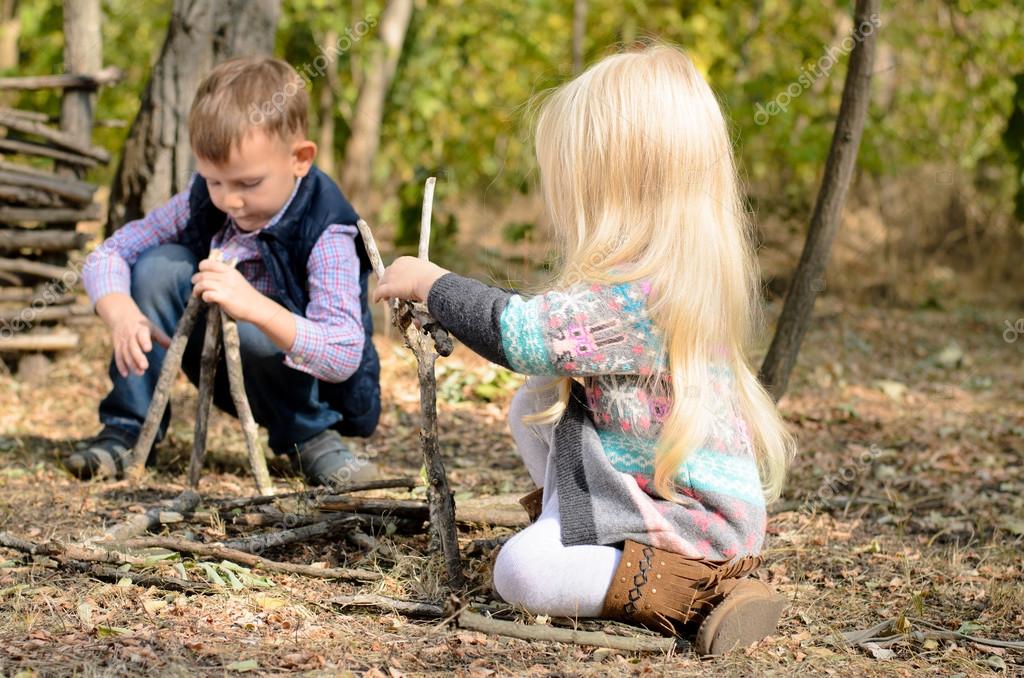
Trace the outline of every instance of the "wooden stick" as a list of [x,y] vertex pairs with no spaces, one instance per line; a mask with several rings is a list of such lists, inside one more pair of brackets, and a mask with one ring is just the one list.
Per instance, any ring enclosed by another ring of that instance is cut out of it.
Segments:
[[242,428],[249,460],[257,490],[260,495],[272,495],[275,491],[268,472],[266,461],[258,436],[258,428],[254,419],[245,390],[244,377],[241,364],[240,341],[236,322],[221,309],[221,317],[224,345],[230,390]]
[[149,508],[146,512],[137,515],[106,530],[100,537],[89,540],[88,543],[109,542],[121,542],[145,533],[161,524],[161,514],[171,512],[182,514],[191,511],[198,505],[200,498],[198,494],[190,489],[186,489],[179,494],[169,505]]
[[0,184],[0,201],[12,204],[19,204],[31,207],[46,208],[54,208],[59,207],[63,204],[58,197],[46,191],[33,188]]
[[632,652],[669,652],[681,647],[686,647],[686,643],[675,638],[650,636],[640,637],[615,636],[603,632],[591,631],[581,631],[544,625],[528,625],[495,619],[464,609],[458,616],[458,623],[460,627],[485,633],[505,636],[534,641],[548,641],[602,647]]
[[98,564],[71,560],[67,560],[62,563],[69,568],[107,582],[118,583],[127,577],[134,585],[146,588],[155,587],[164,590],[176,591],[188,593],[210,593],[217,592],[216,588],[208,582],[192,581],[175,577],[149,575],[115,569]]
[[81,248],[92,239],[91,235],[68,230],[48,229],[26,229],[22,230],[8,229],[0,229],[0,251],[14,251],[25,248],[47,252],[62,252]]
[[200,543],[169,537],[151,537],[131,540],[122,545],[133,549],[158,548],[200,556],[226,560],[269,572],[300,575],[319,578],[367,582],[382,580],[382,574],[373,571],[347,568],[321,568],[309,565],[273,561],[260,556],[228,548],[221,545]]
[[79,334],[62,332],[51,334],[27,334],[7,337],[0,336],[0,352],[56,351],[72,350],[79,346]]
[[34,208],[12,207],[0,207],[0,222],[12,223],[23,222],[67,222],[90,221],[98,220],[100,216],[99,205],[95,203],[80,209],[64,208]]
[[185,349],[200,312],[207,305],[195,296],[190,296],[188,302],[165,355],[159,378],[143,425],[133,450],[131,466],[125,473],[131,477],[138,477],[144,467],[154,441],[170,396],[170,392],[181,365]]
[[421,213],[421,227],[418,250],[418,258],[424,260],[428,260],[431,231],[431,220],[433,199],[436,177],[429,177],[426,181],[425,185],[423,203]]
[[36,309],[32,307],[10,310],[0,310],[0,324],[23,322],[26,326],[34,323],[61,320],[74,316],[91,316],[93,312],[92,306],[80,305],[53,305]]
[[[411,304],[404,302],[396,308],[405,309],[405,313],[394,313],[392,319],[405,338],[406,343],[417,357],[421,407],[421,447],[428,476],[428,504],[431,524],[440,543],[445,561],[449,585],[458,589],[464,582],[459,555],[453,496],[449,488],[437,441],[436,402],[436,379],[433,366],[437,356],[435,349],[436,343],[428,344],[412,322]],[[372,264],[379,278],[384,274],[383,262],[368,224],[360,219],[357,224]],[[428,231],[427,240],[429,244],[429,211],[422,225]]]
[[[404,500],[343,496],[325,496],[317,504],[318,509],[326,511],[353,512],[387,515],[415,520],[433,520],[429,503],[416,500]],[[509,511],[492,509],[455,508],[455,522],[462,524],[478,524],[507,527],[526,527],[529,523],[528,518],[524,512],[518,509]]]
[[219,511],[224,512],[236,509],[273,503],[278,500],[295,498],[302,499],[316,499],[358,491],[380,489],[403,488],[412,489],[420,483],[417,478],[400,478],[398,479],[385,479],[364,481],[333,485],[329,490],[325,488],[275,495],[267,495],[245,498],[218,500],[213,501]]
[[26,134],[38,136],[59,147],[80,155],[105,163],[109,162],[111,156],[105,149],[80,142],[73,136],[57,130],[39,122],[12,117],[6,117],[0,122],[1,126]]
[[45,144],[38,144],[7,138],[0,138],[0,152],[29,156],[41,157],[58,160],[66,163],[73,164],[88,168],[94,167],[99,164],[96,160],[76,153],[61,150]]
[[108,66],[93,74],[63,74],[36,76],[25,76],[0,78],[0,89],[5,90],[70,89],[80,89],[95,90],[101,86],[113,84],[122,80],[125,76],[124,72],[114,66]]
[[66,544],[58,542],[52,542],[37,543],[17,537],[6,532],[0,532],[0,545],[15,550],[31,555],[39,555],[51,557],[57,560],[71,559],[81,561],[96,562],[120,565],[142,563],[143,559],[115,551],[110,551],[93,546],[81,544]]
[[308,540],[325,535],[356,528],[368,521],[352,515],[336,515],[307,525],[286,529],[280,529],[223,543],[225,547],[249,553],[260,553],[270,548]]
[[6,186],[20,187],[42,191],[82,205],[90,204],[96,189],[95,185],[84,185],[80,182],[70,180],[62,181],[55,176],[49,177],[30,172],[14,171],[8,168],[0,169],[0,183]]
[[205,333],[201,357],[198,391],[197,411],[194,426],[193,446],[188,473],[188,486],[194,490],[198,485],[206,454],[208,424],[213,395],[216,372],[221,352],[221,313],[219,307],[212,305],[207,308]]
[[64,267],[47,264],[25,259],[14,259],[0,258],[0,271],[34,276],[39,278],[58,279],[62,279],[64,275],[71,270]]
[[402,600],[374,594],[361,594],[359,595],[344,595],[331,598],[329,602],[342,608],[355,607],[371,608],[384,611],[397,612],[410,617],[429,618],[444,618],[444,609],[440,606],[433,603]]

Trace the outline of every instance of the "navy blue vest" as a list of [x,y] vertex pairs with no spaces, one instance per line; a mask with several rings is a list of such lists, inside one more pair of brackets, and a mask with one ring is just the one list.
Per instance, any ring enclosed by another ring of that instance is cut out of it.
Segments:
[[[316,243],[330,224],[355,224],[359,217],[333,180],[314,165],[302,181],[288,208],[277,223],[257,233],[257,246],[276,290],[275,299],[291,311],[303,316],[309,302],[307,261]],[[366,336],[360,366],[348,380],[336,384],[319,381],[320,399],[343,416],[336,428],[344,435],[369,436],[374,432],[380,415],[379,359],[372,342],[373,324],[368,302],[368,279],[372,268],[361,236],[357,233],[355,240],[360,269],[359,273],[361,314]],[[212,238],[225,226],[227,216],[212,203],[205,179],[197,175],[189,196],[190,218],[178,242],[190,249],[199,260],[209,256]]]

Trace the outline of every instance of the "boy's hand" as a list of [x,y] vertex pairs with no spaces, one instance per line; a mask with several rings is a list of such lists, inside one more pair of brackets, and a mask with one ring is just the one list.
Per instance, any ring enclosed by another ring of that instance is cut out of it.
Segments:
[[395,260],[385,271],[383,277],[379,280],[373,296],[373,302],[395,298],[416,301],[425,302],[431,288],[435,281],[450,271],[430,262],[409,256],[403,256]]
[[147,370],[149,365],[146,356],[152,349],[154,340],[166,349],[172,340],[139,311],[118,319],[111,325],[115,364],[122,377],[129,377],[129,372],[135,375],[141,375]]
[[137,375],[142,375],[149,366],[146,354],[152,350],[154,341],[165,348],[170,345],[171,339],[145,316],[131,297],[126,294],[116,292],[105,295],[96,302],[96,311],[111,330],[115,366],[122,377],[128,377],[130,373]]
[[217,304],[234,319],[244,321],[253,321],[252,314],[259,308],[266,298],[251,285],[239,271],[225,263],[211,259],[205,259],[198,264],[199,272],[192,277],[193,295],[208,303]]

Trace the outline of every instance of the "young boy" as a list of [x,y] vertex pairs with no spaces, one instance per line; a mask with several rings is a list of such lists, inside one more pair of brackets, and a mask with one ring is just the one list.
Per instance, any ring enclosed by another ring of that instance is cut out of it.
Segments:
[[[372,323],[366,295],[370,264],[355,224],[359,217],[333,181],[313,164],[318,148],[307,136],[308,95],[297,72],[284,61],[262,57],[232,59],[217,66],[199,87],[189,118],[190,140],[197,166],[188,188],[141,219],[126,224],[89,256],[83,271],[86,290],[112,334],[114,353],[109,373],[114,387],[98,408],[103,430],[68,458],[68,466],[79,478],[122,475],[150,404],[167,346],[191,294],[220,306],[238,322],[245,387],[256,421],[268,429],[270,446],[277,453],[287,453],[312,485],[374,477],[375,466],[352,455],[340,435],[370,436],[380,415],[379,360],[371,340]],[[182,367],[192,382],[197,383],[205,322],[201,320],[189,338]],[[214,403],[223,410],[235,414],[222,357],[216,376]],[[212,248],[220,248],[226,260],[237,259],[237,269],[207,258]],[[161,423],[158,439],[164,435],[170,416],[169,410]]]

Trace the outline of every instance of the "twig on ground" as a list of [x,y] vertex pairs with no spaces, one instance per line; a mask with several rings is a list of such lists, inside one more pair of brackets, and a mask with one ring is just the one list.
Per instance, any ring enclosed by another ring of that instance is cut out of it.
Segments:
[[544,625],[529,625],[490,618],[465,609],[458,615],[458,625],[462,628],[527,640],[549,641],[603,647],[633,652],[669,652],[687,646],[685,642],[675,638],[646,636],[638,637],[616,636],[596,631],[581,631]]
[[444,616],[444,611],[442,607],[433,603],[401,600],[374,594],[362,594],[349,596],[338,596],[330,599],[331,603],[343,608],[350,607],[360,607],[376,609],[381,611],[398,612],[409,617],[432,618],[440,618]]
[[218,558],[269,572],[300,575],[310,577],[351,581],[377,581],[383,578],[381,574],[373,571],[347,568],[322,568],[309,565],[274,561],[256,555],[214,544],[199,543],[171,537],[149,537],[130,540],[124,543],[125,547],[134,549],[155,548],[163,549],[200,556]]
[[420,482],[415,478],[399,478],[364,481],[333,485],[329,488],[319,488],[311,490],[274,495],[264,495],[246,498],[214,500],[205,502],[215,506],[221,512],[253,506],[269,504],[285,499],[316,499],[321,497],[366,490],[402,488],[411,489],[417,486]]
[[193,510],[199,503],[200,498],[197,492],[187,488],[167,506],[150,508],[144,513],[135,515],[131,518],[108,529],[101,535],[86,541],[94,543],[99,542],[119,542],[145,533],[161,524],[161,514],[172,513],[185,514]]

